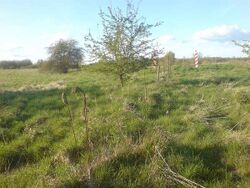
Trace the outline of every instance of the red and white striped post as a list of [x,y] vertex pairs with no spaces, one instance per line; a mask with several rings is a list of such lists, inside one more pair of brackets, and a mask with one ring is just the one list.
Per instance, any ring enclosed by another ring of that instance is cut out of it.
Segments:
[[199,64],[199,58],[198,51],[196,49],[194,55],[195,67],[198,68]]

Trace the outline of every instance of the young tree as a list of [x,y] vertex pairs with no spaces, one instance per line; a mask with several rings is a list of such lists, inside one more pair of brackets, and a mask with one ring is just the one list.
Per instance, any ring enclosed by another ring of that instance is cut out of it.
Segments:
[[124,82],[130,73],[138,70],[143,63],[143,57],[147,57],[148,55],[152,53],[152,45],[153,39],[150,39],[151,34],[150,30],[154,27],[159,26],[159,23],[153,25],[151,24],[146,24],[144,18],[138,16],[138,10],[128,0],[126,10],[125,12],[118,8],[114,9],[108,6],[108,12],[106,13],[101,10],[99,14],[102,21],[103,32],[100,39],[94,39],[90,32],[85,38],[86,44],[86,48],[92,57],[96,60],[103,60],[113,64],[110,66],[118,76],[122,86],[124,85]]
[[175,53],[170,51],[169,52],[168,51],[162,59],[162,62],[163,64],[165,77],[169,80],[171,76],[171,67],[172,65],[175,61]]
[[52,68],[52,71],[64,73],[68,72],[68,69],[71,68],[79,68],[79,64],[82,62],[83,58],[83,53],[82,48],[78,47],[78,42],[74,40],[64,40],[60,39],[60,40],[56,42],[49,47],[48,48],[48,52],[50,55],[48,62],[46,62],[50,65],[48,67]]

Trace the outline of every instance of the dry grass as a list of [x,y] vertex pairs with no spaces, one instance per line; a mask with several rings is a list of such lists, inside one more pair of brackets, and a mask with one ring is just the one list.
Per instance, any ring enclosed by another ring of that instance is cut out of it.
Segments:
[[17,89],[11,89],[8,91],[15,91],[13,92],[18,91],[20,92],[25,91],[42,91],[46,90],[59,89],[65,89],[66,87],[65,83],[62,81],[55,81],[51,82],[47,84],[42,84],[30,85],[26,85],[21,87]]

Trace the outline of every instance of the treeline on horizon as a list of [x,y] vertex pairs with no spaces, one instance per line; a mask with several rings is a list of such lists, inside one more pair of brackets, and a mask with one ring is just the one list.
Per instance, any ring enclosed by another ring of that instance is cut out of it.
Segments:
[[[23,60],[4,60],[0,61],[0,69],[13,69],[32,68],[39,68],[40,62],[42,60],[38,60],[38,62],[34,63],[29,59],[25,59]],[[200,61],[203,62],[210,63],[214,62],[215,63],[221,63],[231,61],[238,61],[243,62],[248,61],[248,58],[246,57],[200,57]],[[177,60],[174,62],[178,63],[185,62],[193,62],[193,58],[188,58],[182,57],[184,58],[174,58]],[[151,59],[147,59],[148,62]]]
[[25,60],[6,60],[0,61],[0,68],[5,69],[14,69],[27,68],[33,65],[32,61],[28,59],[23,59]]
[[[199,62],[202,63],[220,63],[233,62],[237,63],[235,62],[244,62],[242,63],[249,61],[249,58],[245,57],[207,57],[203,56],[205,57],[199,57]],[[194,62],[194,58],[192,57],[193,58],[188,58],[182,57],[184,58],[176,58],[176,63],[182,63],[182,62],[186,63],[190,63]]]
[[[249,60],[249,58],[245,57],[209,57],[205,56],[203,57],[199,57],[199,59],[205,60],[213,62],[223,62],[233,60],[240,61],[245,60]],[[178,60],[193,60],[193,57],[186,58],[184,57],[182,58],[175,58]]]

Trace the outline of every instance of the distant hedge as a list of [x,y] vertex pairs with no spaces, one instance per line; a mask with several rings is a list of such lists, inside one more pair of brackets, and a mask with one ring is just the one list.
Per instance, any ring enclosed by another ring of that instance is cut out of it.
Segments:
[[5,60],[4,61],[0,61],[0,68],[5,69],[18,69],[26,67],[33,65],[32,64],[31,60],[27,59],[23,60],[13,60],[9,61]]

